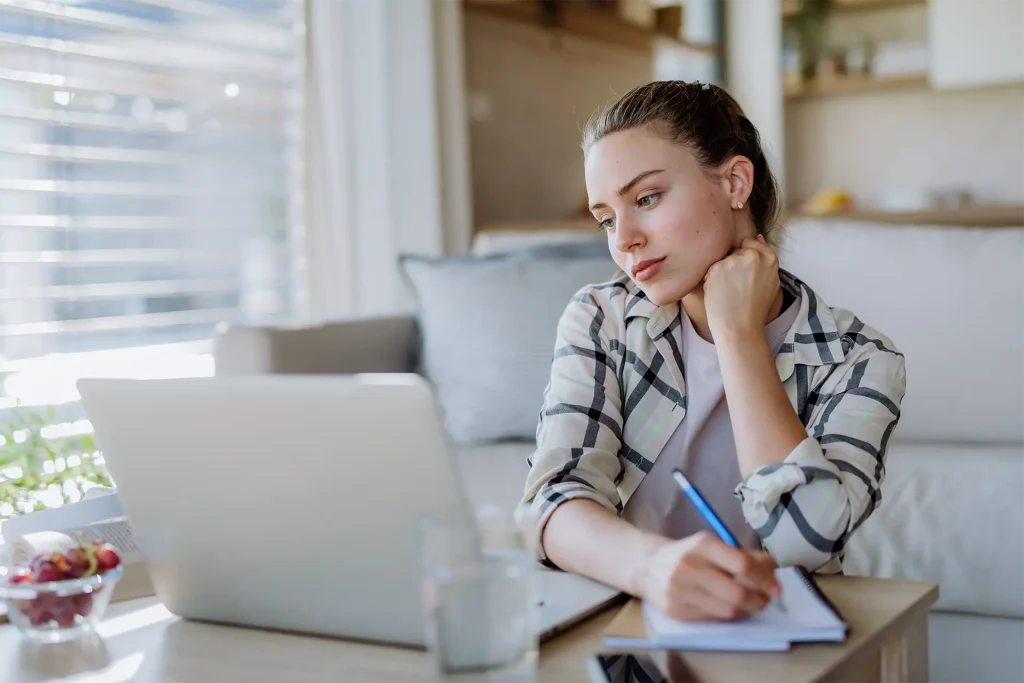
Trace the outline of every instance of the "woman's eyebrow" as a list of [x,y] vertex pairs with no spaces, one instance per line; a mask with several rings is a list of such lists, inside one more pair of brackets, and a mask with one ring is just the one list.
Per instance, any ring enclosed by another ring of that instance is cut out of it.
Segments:
[[[637,184],[643,180],[651,176],[664,171],[664,169],[652,169],[641,173],[636,176],[617,191],[618,196],[622,196],[626,194]],[[606,205],[602,203],[594,203],[589,208],[591,212],[599,208],[606,208]]]

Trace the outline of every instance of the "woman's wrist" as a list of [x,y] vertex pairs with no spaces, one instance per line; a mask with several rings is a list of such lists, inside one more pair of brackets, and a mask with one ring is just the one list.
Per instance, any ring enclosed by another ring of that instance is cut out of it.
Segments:
[[652,561],[656,553],[665,545],[671,541],[667,537],[645,532],[640,532],[641,536],[639,540],[639,552],[633,554],[634,559],[625,588],[628,593],[639,598],[644,598],[648,581],[649,570],[652,565]]
[[712,331],[714,343],[720,358],[724,355],[748,353],[752,350],[757,350],[761,347],[769,348],[763,328],[756,328],[752,327],[746,328],[735,326],[724,326],[720,329]]

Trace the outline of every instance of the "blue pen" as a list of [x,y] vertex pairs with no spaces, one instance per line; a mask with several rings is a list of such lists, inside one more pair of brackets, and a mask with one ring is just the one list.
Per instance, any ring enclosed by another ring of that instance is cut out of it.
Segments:
[[[673,471],[674,478],[690,502],[712,528],[722,541],[733,547],[740,548],[739,544],[735,537],[728,529],[699,492],[678,468]],[[782,611],[787,611],[781,600],[772,600]]]
[[673,470],[673,476],[688,499],[720,538],[724,542],[733,547],[739,547],[739,543],[701,495],[680,470]]

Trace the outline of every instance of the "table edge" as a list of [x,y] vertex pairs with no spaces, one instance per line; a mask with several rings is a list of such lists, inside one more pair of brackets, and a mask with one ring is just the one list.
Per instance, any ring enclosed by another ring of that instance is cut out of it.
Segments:
[[921,617],[927,619],[931,608],[938,600],[940,587],[939,583],[897,579],[903,582],[919,586],[925,590],[909,605],[901,610],[899,614],[858,647],[850,650],[833,664],[821,677],[825,679],[853,663],[866,658],[873,657],[885,644],[906,631],[911,622],[915,619]]

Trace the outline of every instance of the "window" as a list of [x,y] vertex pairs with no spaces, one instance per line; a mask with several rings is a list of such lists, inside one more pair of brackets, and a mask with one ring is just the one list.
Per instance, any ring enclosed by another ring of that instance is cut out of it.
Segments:
[[[305,9],[301,0],[0,0],[0,420],[19,404],[33,410],[54,406],[52,433],[89,432],[73,384],[81,376],[160,377],[212,375],[211,342],[215,326],[222,321],[280,318],[302,311],[304,304],[302,229]],[[0,459],[0,519],[16,511],[2,493],[24,473]],[[79,496],[50,487],[45,505]]]

